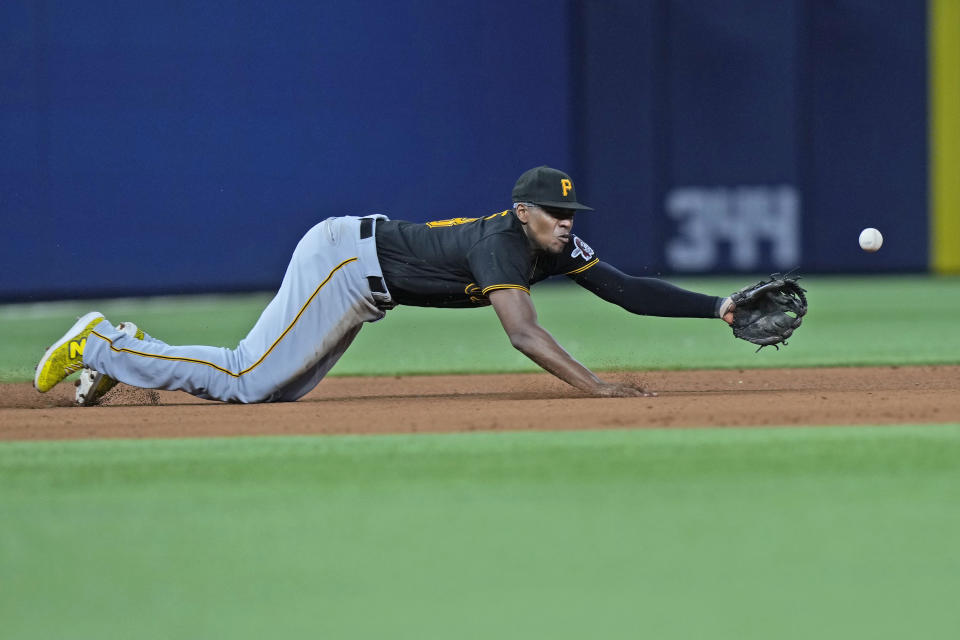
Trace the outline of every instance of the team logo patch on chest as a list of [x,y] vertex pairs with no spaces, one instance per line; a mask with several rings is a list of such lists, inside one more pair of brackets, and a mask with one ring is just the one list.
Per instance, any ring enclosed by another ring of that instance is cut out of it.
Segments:
[[582,257],[587,261],[591,260],[594,256],[594,252],[591,247],[577,236],[573,236],[572,240],[573,242],[574,248],[571,254],[572,258]]

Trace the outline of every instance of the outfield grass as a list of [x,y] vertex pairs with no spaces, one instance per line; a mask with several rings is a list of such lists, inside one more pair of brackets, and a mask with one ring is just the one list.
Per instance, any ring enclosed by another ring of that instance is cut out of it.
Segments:
[[[577,358],[595,370],[876,365],[960,363],[960,332],[956,331],[956,318],[960,316],[960,278],[902,277],[830,277],[806,279],[812,309],[790,345],[778,352],[767,349],[756,355],[750,345],[732,338],[729,329],[719,321],[636,317],[574,285],[563,283],[535,286],[533,294],[542,324]],[[247,333],[269,298],[264,294],[240,296],[165,298],[0,306],[0,381],[31,380],[34,366],[45,349],[81,314],[97,308],[115,322],[131,320],[171,344],[206,344],[233,346]],[[521,371],[535,371],[538,367],[511,347],[491,308],[472,310],[446,310],[400,307],[390,312],[384,321],[367,326],[331,374],[336,375],[373,375]],[[726,294],[752,279],[673,280],[684,287],[717,295]]]
[[416,436],[14,443],[0,445],[0,618],[6,638],[569,638],[955,638],[960,621],[955,599],[960,586],[960,425],[930,427],[571,432]]

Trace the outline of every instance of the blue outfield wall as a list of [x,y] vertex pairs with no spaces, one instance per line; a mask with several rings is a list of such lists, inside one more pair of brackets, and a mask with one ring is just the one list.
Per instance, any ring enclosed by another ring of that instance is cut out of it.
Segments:
[[[871,0],[804,1],[594,0],[499,2],[239,2],[200,3],[17,2],[0,4],[0,214],[5,232],[0,260],[0,300],[274,288],[300,235],[323,216],[377,212],[412,220],[481,215],[508,207],[510,187],[520,171],[540,163],[571,171],[582,198],[600,210],[577,218],[577,229],[605,259],[637,274],[756,272],[798,267],[807,272],[927,269],[926,4]],[[888,242],[879,254],[867,256],[856,248],[856,235],[864,225],[883,229]]]
[[[765,272],[798,268],[805,272],[924,271],[928,264],[926,3],[891,0],[778,1],[760,0],[675,0],[639,3],[622,0],[588,0],[579,4],[584,30],[579,40],[580,74],[588,89],[580,96],[576,132],[578,165],[586,177],[589,196],[605,214],[582,219],[580,227],[587,238],[602,238],[599,254],[643,273]],[[887,240],[879,254],[866,254],[857,247],[858,232],[869,225],[881,229]]]

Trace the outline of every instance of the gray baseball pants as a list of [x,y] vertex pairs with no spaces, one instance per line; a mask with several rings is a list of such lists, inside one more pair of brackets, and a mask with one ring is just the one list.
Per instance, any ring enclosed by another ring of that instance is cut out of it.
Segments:
[[141,341],[117,329],[106,320],[97,325],[86,342],[84,364],[118,380],[137,387],[185,391],[201,398],[243,403],[296,400],[314,388],[348,348],[365,322],[378,321],[392,305],[377,257],[373,229],[378,216],[363,218],[349,216],[327,219],[312,227],[297,244],[279,290],[248,334],[235,349],[207,346],[173,346],[148,335]]

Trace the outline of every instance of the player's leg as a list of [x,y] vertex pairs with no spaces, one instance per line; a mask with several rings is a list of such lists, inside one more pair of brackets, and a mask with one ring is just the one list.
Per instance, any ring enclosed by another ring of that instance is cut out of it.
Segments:
[[[39,392],[48,391],[74,372],[82,370],[81,378],[78,382],[77,400],[79,404],[89,404],[116,384],[116,381],[84,364],[83,356],[88,339],[94,328],[109,325],[101,313],[94,311],[79,318],[71,328],[47,350],[36,366],[34,385]],[[123,332],[142,340],[150,337],[131,323],[121,323],[118,328]]]
[[217,367],[227,372],[237,364],[231,349],[208,346],[174,346],[157,340],[153,341],[140,340],[127,334],[105,320],[97,326],[88,339],[84,356],[85,365],[114,379],[137,387],[181,390],[204,398],[243,401],[236,398],[224,397],[208,394],[206,386],[208,377],[202,374],[206,367]]
[[204,398],[238,402],[257,402],[296,399],[311,389],[330,369],[356,335],[362,323],[382,318],[384,314],[373,302],[367,281],[369,267],[362,264],[358,241],[358,224],[356,218],[334,218],[318,224],[305,235],[295,250],[280,289],[244,340],[234,349],[205,346],[172,346],[157,340],[140,340],[121,331],[103,320],[91,332],[83,358],[85,364],[120,381],[140,387],[182,390]]
[[313,388],[330,370],[356,336],[363,323],[381,319],[385,313],[374,305],[357,248],[357,219],[335,218],[324,222],[302,241],[295,252],[280,290],[263,312],[255,325],[237,348],[249,368],[236,382],[251,397],[268,391],[267,400],[295,400]]
[[301,375],[289,381],[277,391],[275,399],[279,401],[293,401],[303,396],[315,387],[330,370],[342,356],[361,330],[362,325],[358,325],[351,331],[345,333],[339,341],[331,347],[312,369],[307,370]]

